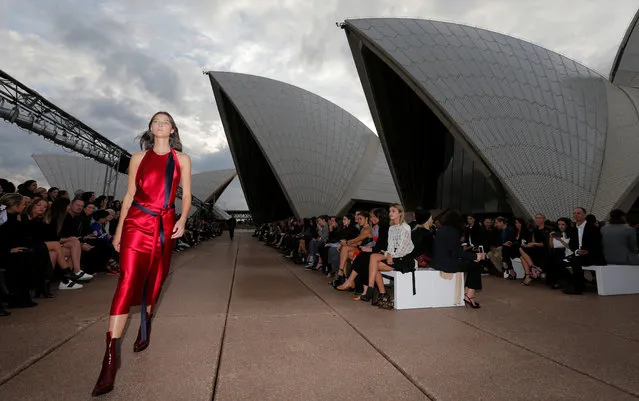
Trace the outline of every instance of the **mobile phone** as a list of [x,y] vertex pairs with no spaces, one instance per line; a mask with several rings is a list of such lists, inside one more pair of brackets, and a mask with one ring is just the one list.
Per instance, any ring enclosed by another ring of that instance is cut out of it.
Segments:
[[479,245],[481,246],[478,246],[478,249],[479,253],[485,253],[483,245]]

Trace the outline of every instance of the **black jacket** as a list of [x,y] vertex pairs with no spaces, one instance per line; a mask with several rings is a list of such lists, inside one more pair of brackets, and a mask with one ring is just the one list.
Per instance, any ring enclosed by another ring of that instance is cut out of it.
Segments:
[[434,269],[451,273],[465,271],[465,266],[476,259],[476,255],[472,252],[463,251],[460,243],[460,239],[462,235],[461,231],[453,226],[446,225],[442,225],[435,236],[433,247],[433,258],[431,265]]
[[474,223],[472,227],[466,226],[464,230],[464,241],[469,244],[471,241],[474,246],[484,245],[484,230],[478,223]]
[[341,229],[340,232],[339,239],[349,240],[355,238],[359,235],[359,230],[353,223],[349,226]]
[[424,254],[432,258],[433,254],[433,243],[434,239],[432,231],[421,226],[414,229],[411,234],[411,238],[414,245],[414,249],[412,253],[411,252],[412,257],[416,258]]
[[[587,250],[588,252],[587,256],[588,264],[597,265],[606,265],[606,261],[603,252],[601,233],[598,227],[586,222],[585,225],[582,240],[582,250]],[[579,249],[579,243],[578,228],[575,226],[568,229],[567,233],[570,239],[569,244],[570,248],[573,252]]]

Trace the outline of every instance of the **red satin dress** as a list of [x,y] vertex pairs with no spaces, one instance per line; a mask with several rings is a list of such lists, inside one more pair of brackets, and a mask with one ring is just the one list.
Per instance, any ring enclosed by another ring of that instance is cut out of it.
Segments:
[[128,314],[130,306],[141,305],[155,305],[159,297],[162,286],[168,274],[175,240],[170,239],[176,220],[174,203],[180,178],[180,168],[177,156],[174,150],[164,155],[159,155],[151,149],[146,152],[138,168],[136,176],[136,191],[133,202],[124,221],[120,246],[120,276],[109,314],[114,315]]

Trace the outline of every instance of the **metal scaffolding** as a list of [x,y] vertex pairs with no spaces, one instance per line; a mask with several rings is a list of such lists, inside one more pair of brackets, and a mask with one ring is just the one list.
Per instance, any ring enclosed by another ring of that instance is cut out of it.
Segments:
[[[29,131],[37,134],[54,143],[83,155],[107,166],[103,191],[104,195],[114,195],[117,182],[118,172],[126,174],[131,154],[122,148],[58,107],[2,70],[0,70],[0,117],[9,122]],[[208,207],[205,203],[193,196],[192,203],[197,208]],[[178,188],[179,197],[181,197],[181,188]]]

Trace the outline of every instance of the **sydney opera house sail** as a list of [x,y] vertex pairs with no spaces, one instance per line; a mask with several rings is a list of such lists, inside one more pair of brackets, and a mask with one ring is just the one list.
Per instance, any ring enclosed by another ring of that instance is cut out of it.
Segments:
[[639,88],[639,11],[637,11],[622,41],[615,59],[613,63],[610,78],[613,84],[635,88]]
[[273,221],[293,216],[310,217],[325,214],[338,214],[358,205],[367,208],[375,204],[386,204],[397,201],[398,197],[378,139],[371,130],[349,113],[327,100],[303,89],[279,81],[245,74],[222,72],[210,72],[209,76],[228,141],[249,208],[255,221]]
[[529,216],[542,212],[552,218],[568,215],[574,206],[581,206],[603,218],[613,207],[629,208],[637,196],[639,168],[636,158],[639,148],[639,94],[635,88],[637,79],[626,74],[635,72],[639,39],[636,29],[631,29],[618,56],[618,70],[613,83],[579,63],[542,47],[502,34],[458,24],[416,19],[383,18],[346,20],[344,27],[366,97],[400,197],[410,207],[454,207],[466,212],[513,212]]

